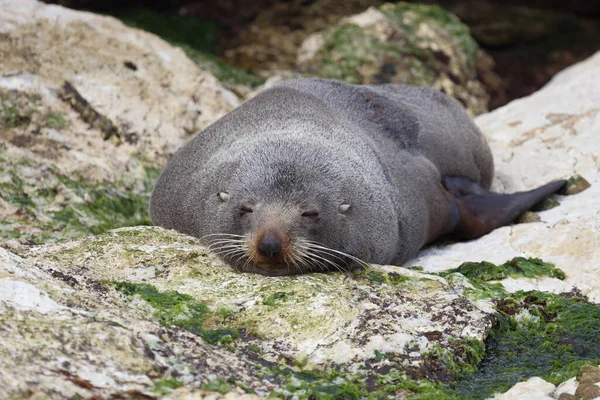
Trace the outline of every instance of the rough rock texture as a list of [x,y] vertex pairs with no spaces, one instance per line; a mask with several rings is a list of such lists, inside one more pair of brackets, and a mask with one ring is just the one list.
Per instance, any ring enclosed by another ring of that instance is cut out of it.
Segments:
[[505,393],[494,397],[494,400],[516,400],[520,399],[539,400],[550,400],[554,398],[550,395],[555,391],[555,387],[552,383],[547,382],[542,379],[537,377],[533,377],[524,382],[519,383]]
[[[44,4],[33,0],[0,0],[0,103],[0,170],[0,216],[4,223],[1,230],[10,232],[9,237],[36,238],[52,224],[60,237],[64,220],[52,213],[67,210],[68,205],[102,201],[98,188],[100,184],[111,197],[108,202],[122,203],[121,199],[146,198],[155,174],[149,174],[149,169],[161,168],[171,154],[195,133],[239,104],[235,95],[228,91],[210,74],[201,70],[178,49],[151,34],[127,27],[115,19]],[[105,210],[85,211],[80,210],[83,225],[100,226],[106,218]],[[139,224],[146,205],[142,211],[129,210]],[[72,90],[65,90],[65,81],[70,82]],[[91,232],[83,228],[78,234]]]
[[[264,394],[274,390],[284,393],[290,386],[283,387],[276,368],[302,368],[306,370],[333,365],[341,372],[366,379],[380,371],[400,370],[416,376],[445,381],[450,378],[448,359],[472,364],[468,350],[471,342],[481,341],[491,326],[490,304],[484,301],[473,302],[440,278],[393,267],[382,267],[355,274],[315,274],[275,279],[258,275],[237,273],[217,260],[193,239],[161,228],[125,228],[85,239],[31,249],[21,258],[0,248],[0,330],[5,338],[0,344],[0,386],[13,396],[37,393],[59,397],[100,395],[105,396],[128,392],[149,394],[162,388],[161,383],[172,378],[192,389],[207,388],[216,378]],[[162,303],[153,301],[161,294],[172,295]]]
[[337,26],[312,35],[304,41],[298,53],[297,67],[302,72],[328,78],[344,80],[353,83],[406,83],[433,87],[459,100],[475,116],[487,111],[488,96],[477,78],[476,67],[478,56],[478,46],[470,36],[468,28],[450,13],[434,5],[423,5],[400,2],[396,4],[385,4],[377,8],[373,7],[362,13],[343,19]]
[[494,396],[493,400],[517,400],[521,399],[544,400],[588,400],[595,399],[600,397],[600,367],[595,365],[583,365],[580,369],[578,376],[570,379],[557,386],[542,379],[537,377],[530,378],[527,381],[518,383],[505,393]]
[[487,138],[493,151],[496,167],[496,177],[493,183],[493,189],[502,193],[529,189],[552,180],[580,174],[591,183],[591,187],[578,194],[567,196],[556,196],[561,205],[540,213],[542,222],[509,226],[498,229],[478,240],[444,246],[435,246],[423,251],[419,257],[406,264],[423,266],[426,271],[438,271],[455,267],[465,261],[487,261],[501,263],[515,256],[536,257],[555,264],[567,274],[564,282],[552,278],[513,280],[503,282],[510,291],[535,288],[559,293],[568,291],[575,287],[596,303],[600,302],[600,169],[598,133],[600,129],[600,52],[591,58],[560,73],[542,90],[526,98],[514,101],[503,108],[477,118],[476,122]]
[[299,47],[309,34],[326,29],[336,24],[342,17],[360,12],[372,5],[380,4],[382,0],[352,0],[343,2],[332,0],[319,0],[307,2],[302,0],[294,0],[287,2],[279,2],[261,12],[254,21],[223,45],[223,56],[229,63],[254,72],[264,74],[271,70],[290,70],[294,68],[296,59],[296,53]]

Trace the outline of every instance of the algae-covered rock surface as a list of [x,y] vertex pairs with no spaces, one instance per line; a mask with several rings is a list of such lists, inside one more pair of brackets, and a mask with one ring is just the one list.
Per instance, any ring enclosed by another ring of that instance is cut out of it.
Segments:
[[239,104],[237,97],[222,86],[211,73],[201,69],[180,50],[151,34],[127,27],[116,19],[72,10],[31,0],[0,0],[0,7],[0,141],[0,231],[4,245],[17,248],[24,243],[36,243],[97,233],[121,226],[148,224],[147,203],[152,185],[169,156],[192,135]]
[[371,390],[391,394],[383,375],[397,385],[419,379],[451,383],[464,373],[473,371],[483,355],[483,341],[492,324],[490,301],[472,300],[461,294],[461,289],[438,277],[395,267],[374,267],[348,274],[316,274],[276,278],[239,273],[219,261],[193,238],[154,227],[122,228],[76,241],[33,248],[19,257],[2,250],[2,329],[10,339],[1,343],[3,387],[14,397],[30,391],[65,397],[137,392],[151,395],[165,389],[164,381],[175,380],[190,389],[246,390],[253,393],[303,396],[353,389],[361,393]]
[[467,29],[455,16],[436,5],[426,5],[401,2],[393,4],[389,3],[377,8],[373,7],[362,13],[342,19],[337,26],[312,35],[304,41],[299,51],[297,65],[300,71],[322,77],[342,80],[353,83],[403,83],[434,87],[457,99],[474,115],[487,111],[488,97],[482,85],[477,79],[476,66],[479,48]]

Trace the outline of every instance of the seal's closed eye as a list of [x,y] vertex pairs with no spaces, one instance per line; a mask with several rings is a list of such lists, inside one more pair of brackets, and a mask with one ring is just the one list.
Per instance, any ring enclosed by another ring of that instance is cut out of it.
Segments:
[[251,205],[247,203],[243,203],[240,207],[240,210],[241,214],[248,214],[253,212],[253,209]]
[[311,219],[316,219],[319,217],[319,213],[317,210],[313,209],[305,211],[300,215],[303,217]]

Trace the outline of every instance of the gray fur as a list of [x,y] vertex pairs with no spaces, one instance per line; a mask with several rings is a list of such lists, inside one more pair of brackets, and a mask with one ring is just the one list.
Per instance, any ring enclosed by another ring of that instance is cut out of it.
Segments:
[[[367,262],[399,264],[414,256],[423,245],[443,234],[449,219],[451,202],[442,186],[442,176],[464,176],[488,189],[493,175],[493,164],[490,150],[481,133],[456,101],[433,89],[402,85],[359,86],[318,79],[303,79],[285,82],[258,95],[211,125],[182,148],[173,156],[157,183],[151,198],[150,214],[154,224],[200,237],[213,233],[229,233],[246,234],[260,219],[259,212],[252,216],[258,221],[244,223],[239,215],[240,204],[250,201],[267,209],[275,207],[286,211],[284,217],[295,234],[351,254]],[[293,215],[304,207],[317,207],[322,215],[318,225],[305,224]],[[338,213],[339,204],[348,202],[352,208],[344,214]],[[222,191],[231,195],[228,202],[221,202],[216,194]]]

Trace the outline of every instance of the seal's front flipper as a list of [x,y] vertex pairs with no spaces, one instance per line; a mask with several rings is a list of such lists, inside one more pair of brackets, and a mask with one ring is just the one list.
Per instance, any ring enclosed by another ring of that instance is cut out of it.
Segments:
[[567,181],[559,180],[529,191],[510,194],[499,194],[488,191],[469,179],[461,177],[445,177],[442,182],[452,198],[453,203],[449,225],[446,233],[455,237],[466,239],[476,238],[486,234],[499,227],[509,224],[540,201],[558,191]]

